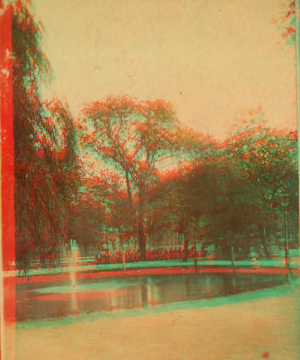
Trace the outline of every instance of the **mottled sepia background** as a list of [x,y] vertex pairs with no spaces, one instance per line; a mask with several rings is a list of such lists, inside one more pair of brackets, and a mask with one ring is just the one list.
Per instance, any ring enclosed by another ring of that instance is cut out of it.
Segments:
[[261,108],[271,125],[281,128],[294,128],[296,123],[296,68],[295,43],[287,43],[283,33],[289,25],[286,15],[288,2],[281,0],[243,0],[239,1],[209,0],[130,0],[88,0],[64,0],[58,1],[34,0],[37,17],[42,21],[46,31],[45,49],[55,73],[56,83],[54,91],[60,96],[64,96],[76,114],[83,102],[100,99],[110,94],[129,94],[140,99],[161,98],[172,102],[177,110],[179,119],[182,123],[199,131],[206,132],[223,139],[229,126],[245,116],[246,111]]

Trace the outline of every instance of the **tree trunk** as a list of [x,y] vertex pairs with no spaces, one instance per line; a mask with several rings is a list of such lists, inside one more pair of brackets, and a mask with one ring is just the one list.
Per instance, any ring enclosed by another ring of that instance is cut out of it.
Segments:
[[[200,246],[199,250],[200,254],[202,253],[203,245],[203,239],[201,236],[200,241]],[[200,255],[201,256],[200,259],[199,267],[200,273],[201,275],[201,266],[202,256]]]
[[231,280],[232,278],[232,292],[235,293],[236,293],[236,273],[235,258],[234,247],[231,241],[231,262],[232,268],[233,270]]
[[139,204],[138,213],[136,216],[136,210],[132,200],[132,195],[131,191],[129,175],[128,171],[126,171],[126,179],[127,189],[128,201],[130,208],[131,213],[132,211],[132,218],[133,224],[135,223],[136,224],[132,226],[134,227],[137,225],[135,229],[137,234],[137,238],[139,246],[140,256],[140,260],[142,261],[146,260],[146,246],[145,241],[144,224],[143,203],[144,198],[143,197],[143,190],[141,187],[139,194]]
[[126,181],[127,187],[128,201],[131,208],[132,210],[133,208],[132,198],[131,191],[129,177],[129,175],[127,171],[126,172]]
[[234,274],[236,273],[235,260],[234,247],[235,246],[231,245],[231,263],[233,271],[233,275]]
[[195,232],[193,229],[193,233],[194,247],[194,259],[195,269],[195,273],[198,273],[197,258],[196,240]]
[[144,224],[143,215],[142,217],[140,213],[138,219],[138,239],[140,255],[140,260],[142,261],[146,260],[146,245],[144,229]]
[[189,253],[188,251],[189,241],[189,234],[185,232],[184,235],[184,255],[183,262],[187,262],[188,257]]
[[145,193],[145,189],[141,184],[141,187],[139,192],[139,196],[138,217],[138,238],[140,254],[140,260],[142,261],[146,260],[146,240],[144,228],[144,209]]
[[121,240],[122,252],[123,268],[124,274],[126,274],[126,263],[125,259],[124,246],[124,242],[122,238],[120,237]]

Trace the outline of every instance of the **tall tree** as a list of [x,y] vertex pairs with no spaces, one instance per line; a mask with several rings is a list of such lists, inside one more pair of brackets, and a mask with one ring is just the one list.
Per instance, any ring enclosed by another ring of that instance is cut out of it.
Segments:
[[28,267],[31,259],[36,256],[43,260],[48,257],[53,259],[58,253],[59,246],[67,237],[66,229],[67,199],[73,183],[69,180],[74,179],[73,165],[75,154],[74,148],[75,138],[71,115],[66,106],[57,101],[45,104],[43,103],[41,93],[41,85],[51,82],[51,71],[49,62],[42,49],[42,33],[43,29],[41,23],[37,22],[31,10],[29,1],[16,0],[12,4],[13,11],[12,26],[13,89],[15,165],[15,205],[16,227],[16,255],[17,265],[22,268]]
[[146,211],[148,220],[147,225],[149,233],[157,238],[162,233],[164,233],[170,230],[184,236],[184,250],[185,254],[184,261],[186,261],[188,257],[188,248],[189,244],[191,223],[188,212],[188,205],[186,200],[187,196],[187,189],[185,186],[179,168],[162,172],[151,189]]
[[173,156],[177,149],[178,126],[174,111],[171,105],[161,100],[142,102],[125,97],[111,98],[89,104],[83,110],[83,134],[90,133],[85,137],[85,144],[91,148],[105,163],[119,173],[123,180],[127,190],[128,202],[130,206],[132,217],[135,222],[140,251],[141,260],[146,259],[145,224],[145,206],[147,199],[147,191],[156,173],[159,161],[166,161],[167,156]]

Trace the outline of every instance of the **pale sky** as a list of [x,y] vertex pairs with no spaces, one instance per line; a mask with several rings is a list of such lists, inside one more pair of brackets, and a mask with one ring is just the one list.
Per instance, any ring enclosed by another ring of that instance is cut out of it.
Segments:
[[45,50],[53,68],[55,76],[54,92],[67,100],[75,116],[84,102],[99,100],[109,95],[127,94],[140,99],[151,99],[160,98],[172,102],[182,123],[199,131],[223,138],[227,128],[246,112],[261,106],[271,126],[296,128],[296,64],[294,47],[286,46],[276,23],[284,11],[280,6],[285,0],[34,0],[35,10],[46,31]]

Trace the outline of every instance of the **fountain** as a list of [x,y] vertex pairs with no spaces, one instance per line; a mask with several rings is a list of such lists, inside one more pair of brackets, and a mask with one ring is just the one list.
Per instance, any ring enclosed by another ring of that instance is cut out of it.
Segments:
[[76,268],[78,256],[79,252],[77,243],[75,239],[71,239],[70,242],[69,249],[69,263],[70,267],[71,287],[72,294],[71,307],[71,311],[73,315],[77,315],[79,312],[78,308],[77,295],[77,291],[76,272]]
[[77,288],[76,279],[76,265],[77,261],[78,249],[77,243],[75,239],[71,239],[70,242],[70,263],[69,261],[70,268],[71,282],[72,288]]

